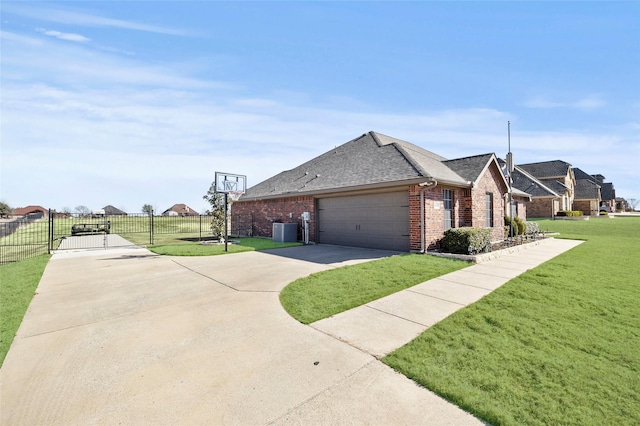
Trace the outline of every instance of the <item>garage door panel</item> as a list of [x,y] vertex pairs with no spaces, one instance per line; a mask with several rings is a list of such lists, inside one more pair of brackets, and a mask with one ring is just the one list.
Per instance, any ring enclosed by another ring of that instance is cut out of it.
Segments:
[[390,193],[372,194],[344,197],[323,198],[318,200],[319,218],[319,242],[323,243],[387,249],[409,251],[409,235],[408,191]]

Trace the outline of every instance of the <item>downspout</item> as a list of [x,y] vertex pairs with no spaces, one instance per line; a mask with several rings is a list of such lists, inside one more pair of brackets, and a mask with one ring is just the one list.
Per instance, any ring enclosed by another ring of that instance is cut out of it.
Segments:
[[421,220],[421,252],[423,255],[426,251],[425,243],[426,244],[425,238],[426,216],[424,201],[424,194],[427,189],[433,188],[437,186],[437,180],[430,178],[424,182],[419,184],[419,187],[421,187],[420,194]]

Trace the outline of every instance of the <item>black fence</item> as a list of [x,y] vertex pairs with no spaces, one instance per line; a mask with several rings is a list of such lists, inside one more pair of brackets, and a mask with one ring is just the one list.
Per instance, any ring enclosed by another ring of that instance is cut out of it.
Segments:
[[152,214],[97,215],[67,215],[49,211],[49,215],[41,213],[20,218],[3,220],[0,224],[0,264],[15,262],[57,250],[88,249],[127,246],[144,246],[154,244],[172,244],[182,242],[213,239],[211,228],[211,216],[201,215],[177,216],[156,216]]

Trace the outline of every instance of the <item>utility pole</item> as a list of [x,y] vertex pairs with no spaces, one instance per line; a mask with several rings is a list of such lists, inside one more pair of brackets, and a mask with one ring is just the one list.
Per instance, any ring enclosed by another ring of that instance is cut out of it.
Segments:
[[513,238],[513,220],[512,197],[512,174],[514,169],[514,165],[513,156],[511,151],[510,136],[510,121],[508,121],[508,149],[507,158],[508,180],[508,214],[510,219],[509,223],[510,225],[509,236]]

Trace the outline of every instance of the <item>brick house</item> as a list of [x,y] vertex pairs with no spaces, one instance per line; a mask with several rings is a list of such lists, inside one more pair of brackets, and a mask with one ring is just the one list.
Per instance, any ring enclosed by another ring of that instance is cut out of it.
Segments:
[[[516,213],[521,219],[526,220],[526,217],[553,217],[555,213],[560,209],[560,201],[562,196],[551,189],[541,181],[537,179],[518,166],[514,166],[514,169],[511,175],[512,183],[515,215]],[[500,160],[501,165],[506,168],[506,162]]]
[[174,204],[172,207],[166,210],[162,214],[162,216],[199,216],[199,213],[185,204]]
[[[559,210],[572,210],[575,193],[576,179],[570,164],[560,160],[553,160],[544,162],[521,164],[517,166],[521,171],[526,173],[541,183],[544,187],[556,195],[557,199],[549,196],[539,197],[528,191],[532,196],[532,201],[528,206],[529,208],[528,213],[530,217],[554,217]],[[551,214],[547,211],[551,207]]]
[[573,168],[574,174],[576,178],[576,201],[574,204],[574,210],[580,210],[586,215],[598,215],[600,211],[612,212],[616,210],[616,201],[615,190],[612,183],[604,182],[605,178],[602,174],[591,175],[578,168]]
[[450,160],[410,143],[374,132],[369,132],[329,151],[295,168],[278,174],[248,189],[231,207],[232,234],[271,237],[273,222],[297,223],[300,236],[303,212],[310,212],[309,242],[408,251],[422,252],[435,248],[447,228],[468,226],[493,228],[493,241],[504,239],[503,215],[507,184],[494,153]]

